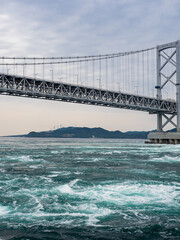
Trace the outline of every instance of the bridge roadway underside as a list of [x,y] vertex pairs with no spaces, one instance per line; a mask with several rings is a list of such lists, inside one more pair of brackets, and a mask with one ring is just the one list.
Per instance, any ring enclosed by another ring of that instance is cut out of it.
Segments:
[[95,105],[108,107],[119,108],[134,110],[143,111],[151,113],[155,113],[176,114],[176,102],[165,100],[157,100],[159,99],[135,95],[112,91],[97,89],[83,86],[79,86],[58,82],[48,81],[40,79],[28,78],[27,77],[10,75],[0,74],[0,94],[6,95],[26,97],[41,99],[62,101],[67,102],[86,104],[91,105]]

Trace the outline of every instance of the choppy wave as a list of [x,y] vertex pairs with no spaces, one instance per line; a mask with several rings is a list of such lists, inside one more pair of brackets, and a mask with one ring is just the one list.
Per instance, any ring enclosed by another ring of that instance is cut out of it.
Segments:
[[180,194],[179,196],[180,189],[180,185],[168,185],[160,184],[157,182],[153,184],[151,182],[147,183],[133,182],[127,182],[120,184],[119,183],[115,184],[111,183],[112,184],[99,185],[91,187],[85,187],[79,186],[75,187],[75,185],[80,179],[75,179],[68,184],[62,185],[56,188],[63,194],[75,195],[88,198],[96,201],[97,202],[102,202],[113,203],[117,205],[123,205],[121,206],[132,205],[136,206],[141,205],[145,206],[148,205],[154,205],[154,209],[158,206],[163,204],[166,208],[167,205],[177,206],[180,199]]
[[0,150],[0,239],[38,239],[43,239],[47,236],[51,239],[119,239],[119,236],[123,239],[178,239],[180,232],[179,228],[180,224],[180,169],[179,146],[159,145],[145,145],[142,141],[138,141],[99,140],[68,140],[62,143],[59,139],[37,140],[28,145],[28,141],[3,139]]

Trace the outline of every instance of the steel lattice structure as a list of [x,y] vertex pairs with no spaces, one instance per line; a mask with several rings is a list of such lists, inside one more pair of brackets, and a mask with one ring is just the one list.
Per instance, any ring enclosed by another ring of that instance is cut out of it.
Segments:
[[143,111],[151,113],[155,113],[159,112],[169,114],[176,114],[176,102],[172,101],[163,100],[136,95],[127,94],[119,92],[111,91],[104,90],[73,85],[56,82],[40,80],[39,79],[27,78],[19,76],[14,76],[10,75],[0,74],[0,94],[25,97],[36,98],[41,99],[62,101],[69,102],[85,104],[101,106],[117,108],[121,108],[134,110]]

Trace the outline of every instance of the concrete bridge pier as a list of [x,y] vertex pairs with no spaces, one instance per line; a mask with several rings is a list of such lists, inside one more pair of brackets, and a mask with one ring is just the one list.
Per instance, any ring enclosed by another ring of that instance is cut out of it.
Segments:
[[155,133],[150,133],[148,136],[149,140],[151,140],[147,143],[156,144],[180,144],[180,133],[178,132],[153,132]]

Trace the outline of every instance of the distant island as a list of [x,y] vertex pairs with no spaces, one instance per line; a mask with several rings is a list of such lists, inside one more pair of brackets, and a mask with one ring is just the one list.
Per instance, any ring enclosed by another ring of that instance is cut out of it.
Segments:
[[118,131],[109,131],[105,129],[99,127],[95,128],[81,127],[62,127],[64,128],[59,128],[55,130],[44,131],[38,132],[33,131],[27,134],[22,135],[18,135],[8,136],[11,137],[15,137],[44,138],[101,138],[120,139],[146,139],[150,131],[133,131],[123,132],[116,130]]
[[[15,137],[44,138],[100,138],[119,139],[147,139],[148,134],[152,131],[133,131],[123,132],[116,130],[118,131],[109,131],[105,129],[99,127],[95,128],[81,127],[62,127],[64,128],[59,128],[55,130],[44,131],[38,132],[33,131],[27,134],[21,135],[12,135],[7,137]],[[171,132],[173,131],[174,133],[175,129],[173,129],[172,128]]]

